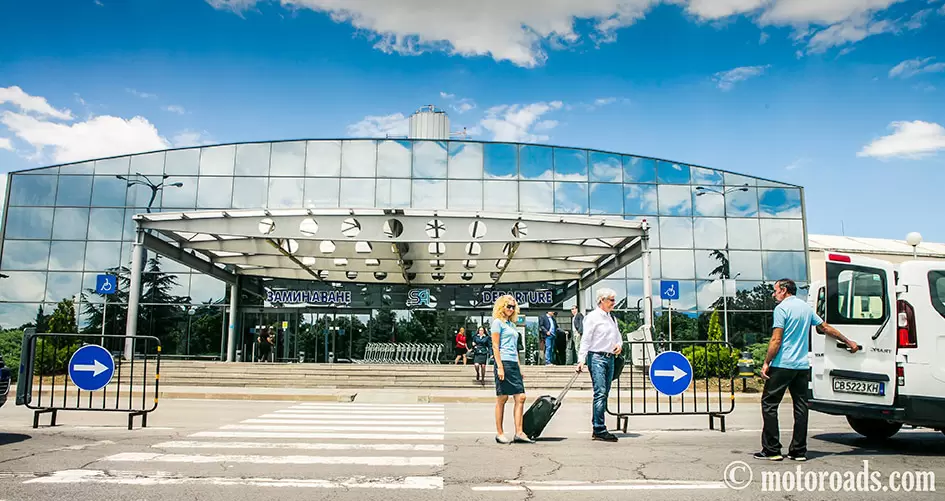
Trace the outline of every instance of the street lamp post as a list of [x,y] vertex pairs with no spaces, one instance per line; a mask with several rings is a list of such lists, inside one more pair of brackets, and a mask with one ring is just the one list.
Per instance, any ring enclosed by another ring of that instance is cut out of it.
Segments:
[[[183,187],[183,182],[167,183],[166,181],[170,176],[167,174],[163,174],[159,182],[152,181],[150,177],[136,172],[133,177],[127,177],[123,175],[116,175],[117,178],[126,182],[128,188],[137,185],[148,187],[151,191],[150,198],[146,209],[147,213],[151,213],[152,206],[156,198],[158,192],[169,186],[179,188]],[[134,349],[133,338],[126,337],[125,341],[124,356],[125,360],[132,360]],[[143,246],[140,250],[141,254],[141,264],[139,272],[143,273],[147,262],[147,251]],[[135,332],[127,332],[136,330],[136,319],[132,319],[132,315],[128,314],[129,326],[135,326],[135,328],[126,328],[126,336],[134,336]],[[137,297],[140,297],[140,288],[141,284],[139,282],[137,291],[129,291]],[[137,241],[137,236],[134,246],[141,246],[142,242]],[[137,305],[137,299],[133,302]],[[131,302],[131,298],[129,298],[129,305]]]
[[922,237],[920,233],[916,232],[910,232],[906,237],[906,241],[913,249],[913,259],[917,259],[917,247],[922,241]]

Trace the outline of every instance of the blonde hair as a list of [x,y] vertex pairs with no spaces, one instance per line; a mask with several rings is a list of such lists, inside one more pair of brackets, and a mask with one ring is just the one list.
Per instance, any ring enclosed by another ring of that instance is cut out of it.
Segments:
[[[493,309],[493,318],[501,320],[505,319],[504,315],[501,315],[504,311],[507,304],[516,300],[513,295],[503,295],[496,299]],[[514,313],[509,319],[512,323],[516,322],[520,313],[520,307],[516,302]]]

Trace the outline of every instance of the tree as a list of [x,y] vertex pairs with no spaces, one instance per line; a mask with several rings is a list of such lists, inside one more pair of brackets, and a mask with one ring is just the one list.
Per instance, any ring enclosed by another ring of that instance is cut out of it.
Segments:
[[707,339],[710,341],[721,341],[724,335],[722,327],[719,321],[719,310],[715,310],[711,313],[707,334]]
[[26,326],[31,326],[35,327],[37,333],[43,333],[48,332],[48,326],[49,316],[44,314],[43,304],[38,306],[37,314],[33,323],[31,324],[26,324]]
[[63,299],[58,304],[56,309],[51,316],[48,323],[49,331],[53,333],[77,333],[78,331],[76,323],[74,302],[70,299]]

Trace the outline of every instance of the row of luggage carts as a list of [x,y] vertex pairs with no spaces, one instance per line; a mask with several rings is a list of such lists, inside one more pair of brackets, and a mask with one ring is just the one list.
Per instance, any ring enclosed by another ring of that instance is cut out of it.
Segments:
[[441,354],[445,347],[441,344],[395,343],[368,343],[365,348],[364,359],[356,361],[356,363],[369,364],[432,364],[439,363]]

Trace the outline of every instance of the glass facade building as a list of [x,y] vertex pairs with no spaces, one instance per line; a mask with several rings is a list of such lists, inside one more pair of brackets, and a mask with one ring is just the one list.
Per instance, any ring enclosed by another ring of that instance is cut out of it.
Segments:
[[[135,225],[131,216],[144,212],[258,208],[400,208],[479,210],[503,212],[586,214],[650,222],[654,295],[658,298],[658,280],[679,280],[680,296],[671,308],[693,319],[715,311],[722,294],[721,278],[734,278],[746,307],[739,311],[738,298],[731,298],[731,315],[774,308],[769,298],[751,296],[763,293],[765,284],[780,278],[794,278],[802,288],[808,280],[803,188],[699,166],[626,154],[531,144],[461,141],[351,139],[247,143],[151,152],[10,173],[3,216],[0,280],[0,328],[12,328],[36,321],[39,310],[49,314],[63,298],[80,300],[79,329],[98,328],[102,318],[95,319],[102,297],[90,293],[97,275],[130,264]],[[145,270],[164,285],[142,296],[142,315],[162,316],[158,309],[172,306],[181,314],[179,332],[193,333],[199,323],[221,344],[225,333],[226,285],[165,258],[156,267]],[[637,262],[607,279],[605,285],[618,291],[623,309],[633,310],[643,295],[642,265]],[[165,184],[153,197],[151,188],[119,178],[138,179],[138,174]],[[178,352],[219,353],[211,342],[197,350],[186,348]],[[374,313],[362,310],[356,314],[365,326]],[[659,315],[670,305],[657,299],[654,307]],[[148,335],[149,322],[139,322],[140,333]],[[120,311],[121,297],[109,298]]]

